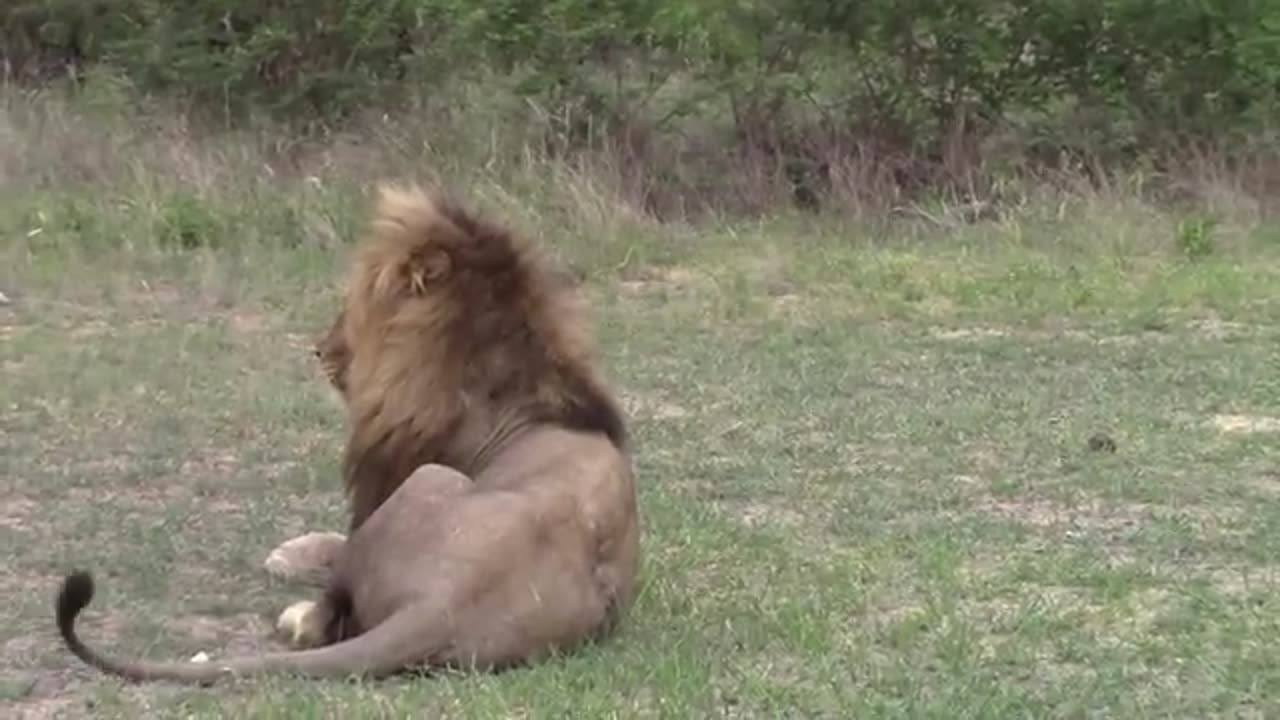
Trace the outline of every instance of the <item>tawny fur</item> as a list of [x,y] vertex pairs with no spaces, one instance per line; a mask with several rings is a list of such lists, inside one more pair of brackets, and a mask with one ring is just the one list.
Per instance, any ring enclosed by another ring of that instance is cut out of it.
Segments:
[[344,324],[345,312],[340,311],[327,333],[316,341],[314,354],[320,364],[322,372],[341,397],[346,401],[346,374],[350,359],[350,351],[342,334]]
[[593,351],[576,295],[547,267],[544,258],[527,239],[469,213],[457,205],[416,190],[383,189],[379,200],[371,239],[357,251],[342,321],[348,352],[345,379],[352,429],[344,460],[344,477],[353,497],[352,530],[417,467],[433,461],[470,473],[490,436],[522,422],[547,422],[604,433],[621,449],[625,441],[621,417],[595,368]]
[[502,667],[571,648],[608,629],[633,599],[640,530],[623,420],[596,368],[589,334],[574,295],[528,240],[417,189],[382,188],[369,235],[357,249],[344,306],[329,333],[317,347],[325,371],[348,405],[350,431],[343,466],[352,505],[350,538],[337,556],[325,594],[298,624],[310,649],[200,664],[158,663],[110,658],[83,645],[74,633],[74,619],[93,594],[88,574],[68,575],[58,602],[58,623],[69,649],[91,665],[129,678],[209,682],[228,676],[276,670],[314,675],[382,675],[420,666]]

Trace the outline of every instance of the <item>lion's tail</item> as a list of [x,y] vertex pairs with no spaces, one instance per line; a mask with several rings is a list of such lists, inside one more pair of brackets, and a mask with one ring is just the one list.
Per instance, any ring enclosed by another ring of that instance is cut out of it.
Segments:
[[161,662],[122,659],[109,656],[87,646],[77,636],[74,626],[76,618],[93,597],[94,583],[89,573],[78,570],[64,579],[56,604],[57,625],[69,650],[86,663],[106,672],[134,681],[167,680],[189,683],[210,684],[219,680],[263,673],[278,672],[317,677],[379,676],[388,675],[423,659],[424,646],[429,654],[434,644],[420,632],[419,626],[430,619],[420,614],[422,610],[402,611],[364,634],[337,644],[305,651],[269,653],[258,656],[197,663]]

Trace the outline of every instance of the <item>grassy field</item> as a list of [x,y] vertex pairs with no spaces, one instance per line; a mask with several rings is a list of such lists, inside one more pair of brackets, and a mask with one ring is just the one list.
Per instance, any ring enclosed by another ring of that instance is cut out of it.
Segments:
[[[107,648],[162,658],[263,650],[276,613],[307,590],[273,584],[259,567],[270,548],[297,533],[344,526],[337,465],[343,434],[342,413],[308,352],[333,313],[346,242],[362,221],[363,199],[343,169],[285,177],[263,165],[243,139],[204,147],[162,136],[111,150],[89,141],[91,125],[17,122],[9,130],[28,144],[0,158],[0,357],[0,615],[0,713],[7,717],[860,717],[1273,717],[1280,712],[1280,452],[1279,230],[1244,211],[1208,229],[1137,202],[1087,196],[1031,205],[983,224],[909,219],[884,223],[795,218],[691,227],[645,223],[570,183],[557,194],[533,193],[539,176],[466,176],[462,190],[549,243],[584,276],[607,361],[634,428],[645,536],[642,595],[619,635],[572,658],[499,675],[348,683],[266,679],[207,690],[123,684],[85,668],[59,645],[51,608],[59,577],[74,566],[95,569],[100,593],[82,621],[84,637]],[[1089,447],[1096,434],[1112,438],[1115,452]]]

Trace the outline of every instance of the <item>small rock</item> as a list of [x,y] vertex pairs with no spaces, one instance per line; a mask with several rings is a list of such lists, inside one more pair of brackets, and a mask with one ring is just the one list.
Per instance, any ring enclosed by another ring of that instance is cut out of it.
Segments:
[[1114,453],[1117,449],[1117,444],[1109,435],[1100,432],[1092,435],[1088,441],[1088,449],[1093,452],[1101,452]]
[[205,663],[209,661],[210,657],[206,652],[202,651],[191,657],[190,662],[197,663]]

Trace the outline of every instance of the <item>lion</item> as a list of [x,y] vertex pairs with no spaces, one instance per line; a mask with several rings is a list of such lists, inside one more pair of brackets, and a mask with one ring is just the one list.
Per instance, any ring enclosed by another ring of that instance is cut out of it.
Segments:
[[382,186],[368,235],[358,246],[341,311],[330,333],[334,362],[325,370],[345,401],[350,428],[342,468],[351,504],[350,532],[335,554],[326,587],[317,601],[290,608],[298,649],[203,663],[161,662],[116,658],[85,645],[75,632],[75,621],[95,590],[89,572],[75,571],[64,579],[56,604],[56,621],[68,650],[93,667],[134,680],[162,679],[203,684],[270,671],[317,677],[380,677],[404,671],[447,667],[487,671],[531,662],[572,649],[609,631],[634,600],[641,533],[628,440],[621,412],[596,368],[593,345],[576,299],[529,240],[418,187]]

